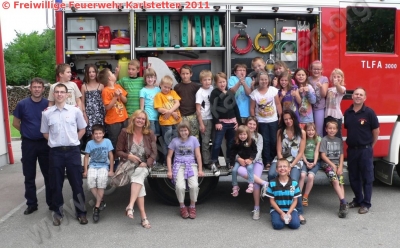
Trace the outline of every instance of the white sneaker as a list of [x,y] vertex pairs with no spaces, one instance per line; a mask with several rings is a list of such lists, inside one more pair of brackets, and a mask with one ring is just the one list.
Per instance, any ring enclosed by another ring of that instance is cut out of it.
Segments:
[[215,164],[216,163],[212,163],[211,166],[211,170],[215,176],[219,176],[220,175],[220,171]]
[[261,189],[260,196],[262,198],[268,195],[266,195],[267,188],[269,183],[267,181],[266,184],[263,185]]
[[260,210],[259,209],[251,211],[253,212],[253,218],[252,216],[253,220],[259,220],[260,218]]

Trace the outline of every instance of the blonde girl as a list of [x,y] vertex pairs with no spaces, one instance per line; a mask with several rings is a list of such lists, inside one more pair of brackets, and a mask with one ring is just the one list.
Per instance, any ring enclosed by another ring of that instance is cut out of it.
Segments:
[[233,197],[237,197],[239,193],[239,189],[237,179],[238,170],[240,166],[246,167],[247,171],[247,177],[249,185],[245,193],[253,193],[254,175],[254,165],[253,163],[256,157],[257,153],[257,147],[256,143],[252,137],[249,129],[246,125],[241,125],[236,131],[234,143],[231,148],[232,150],[230,160],[232,164],[235,160],[234,166],[232,170],[232,187],[233,185],[232,193]]
[[276,144],[277,140],[276,135],[278,127],[278,121],[281,116],[282,110],[281,104],[278,95],[278,89],[274,87],[270,87],[269,75],[265,72],[260,72],[257,79],[259,83],[259,87],[250,94],[251,101],[250,104],[250,115],[256,117],[259,123],[259,131],[263,138],[263,150],[262,157],[265,170],[269,169],[271,163],[276,155]]
[[316,127],[314,123],[307,123],[304,129],[306,132],[306,143],[303,158],[304,165],[303,165],[299,183],[300,190],[302,191],[304,184],[305,178],[307,175],[307,183],[302,202],[303,206],[308,206],[308,197],[312,189],[315,177],[320,167],[319,154],[319,150],[321,138],[316,131]]
[[[328,89],[326,100],[326,106],[324,124],[326,125],[327,122],[333,120],[338,123],[338,132],[336,133],[336,137],[342,138],[341,130],[342,124],[342,119],[343,115],[341,111],[340,104],[342,99],[345,94],[346,90],[344,80],[344,74],[342,70],[337,68],[332,71],[330,78],[331,85]],[[324,131],[324,136],[326,133]]]
[[325,97],[326,97],[329,84],[328,77],[322,76],[323,68],[322,63],[316,59],[311,65],[311,75],[308,79],[309,82],[313,87],[315,91],[316,99],[315,103],[313,105],[314,122],[316,126],[318,135],[321,136],[323,135],[324,124],[325,110]]
[[[287,74],[291,75],[291,72],[287,65],[284,61],[276,61],[274,64],[274,77],[272,81],[272,85],[275,87],[279,87],[279,76],[284,72],[289,73]],[[295,85],[295,82],[292,78],[289,82],[293,83],[291,84],[294,85]]]
[[280,101],[282,105],[282,110],[289,109],[296,113],[297,117],[299,117],[299,106],[301,103],[301,98],[297,86],[291,84],[291,74],[285,71],[279,75],[278,79],[280,88],[278,92],[278,94]]
[[150,128],[156,136],[160,136],[160,128],[158,120],[159,116],[158,111],[154,107],[154,99],[155,95],[161,91],[157,85],[156,87],[157,76],[155,70],[152,68],[147,68],[144,72],[144,79],[146,84],[145,87],[140,90],[140,109],[145,111],[147,113],[150,123]]
[[296,83],[296,84],[299,88],[299,92],[301,99],[301,103],[299,107],[299,122],[301,127],[304,128],[305,124],[308,123],[313,123],[314,121],[313,115],[312,106],[316,101],[315,91],[314,90],[312,86],[308,83],[307,78],[308,75],[305,69],[301,68],[300,68],[295,71],[294,75],[294,79]]

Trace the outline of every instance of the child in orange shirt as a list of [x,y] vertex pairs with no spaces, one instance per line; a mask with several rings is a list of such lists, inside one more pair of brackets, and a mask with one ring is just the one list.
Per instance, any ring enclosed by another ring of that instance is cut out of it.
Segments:
[[117,140],[122,128],[126,127],[127,125],[128,116],[126,108],[124,104],[127,102],[127,93],[120,85],[116,84],[116,77],[107,67],[98,73],[98,81],[105,86],[102,92],[102,97],[103,103],[105,107],[106,113],[104,122],[106,123],[106,127],[108,132],[108,137],[111,141],[113,147],[116,147]]
[[182,119],[181,115],[179,111],[180,101],[181,99],[177,93],[172,89],[173,83],[173,79],[169,76],[164,76],[161,80],[160,84],[161,92],[157,93],[154,99],[154,107],[160,114],[159,118],[159,122],[161,129],[162,136],[164,140],[163,152],[166,157],[167,153],[167,148],[169,144],[173,138],[177,137],[176,125],[180,123]]

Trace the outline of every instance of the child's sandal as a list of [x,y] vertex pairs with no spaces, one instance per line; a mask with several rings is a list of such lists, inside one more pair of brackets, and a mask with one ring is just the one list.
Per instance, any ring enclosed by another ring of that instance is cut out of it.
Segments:
[[142,227],[146,229],[150,229],[151,227],[150,223],[147,218],[143,218],[145,219],[142,219],[141,223]]
[[308,198],[304,198],[303,196],[302,203],[303,206],[308,206]]
[[249,184],[248,189],[247,187],[246,193],[253,193],[253,184]]
[[125,211],[126,216],[127,216],[132,219],[134,219],[134,215],[133,214],[134,210],[131,208],[126,208],[126,213]]
[[239,194],[239,190],[241,189],[237,186],[235,186],[232,188],[233,192],[231,193],[233,197],[237,197]]

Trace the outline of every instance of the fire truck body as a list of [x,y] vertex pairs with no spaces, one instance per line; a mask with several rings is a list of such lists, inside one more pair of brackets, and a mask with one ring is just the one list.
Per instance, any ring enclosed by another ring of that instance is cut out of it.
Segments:
[[[358,86],[367,90],[367,105],[373,108],[378,116],[380,124],[380,135],[374,150],[376,177],[387,184],[391,184],[396,167],[399,162],[400,130],[398,119],[400,112],[400,105],[396,103],[400,92],[399,82],[400,66],[400,6],[395,0],[339,1],[304,1],[282,0],[277,3],[253,0],[246,3],[231,0],[229,4],[216,1],[181,3],[179,8],[149,8],[144,5],[139,8],[131,8],[125,3],[112,9],[66,7],[64,11],[55,11],[56,47],[56,55],[57,63],[71,63],[76,71],[82,76],[82,70],[86,64],[105,61],[113,71],[123,56],[128,59],[139,58],[144,68],[148,63],[157,64],[164,68],[157,71],[159,81],[163,75],[173,75],[178,84],[180,66],[189,61],[194,67],[198,66],[194,73],[194,81],[198,81],[198,73],[203,69],[210,69],[213,73],[224,71],[230,77],[235,63],[245,63],[250,69],[252,57],[262,56],[271,66],[275,60],[284,60],[292,71],[300,66],[309,69],[310,62],[320,59],[323,64],[323,74],[329,78],[331,71],[335,68],[341,68],[345,72],[346,95],[342,102],[341,108],[343,112],[351,105],[351,94]],[[98,48],[99,26],[109,26],[112,33],[116,30],[115,37],[124,31],[122,36],[129,38],[129,44],[104,48]],[[75,24],[89,28],[94,25],[90,31],[71,29]],[[214,187],[218,180],[212,181],[200,188]],[[207,177],[201,180],[207,181],[212,177],[212,173],[206,173]],[[159,179],[166,175],[153,175]],[[343,129],[344,140],[347,130]],[[96,40],[88,42],[88,37]],[[85,47],[79,47],[82,41]]]

